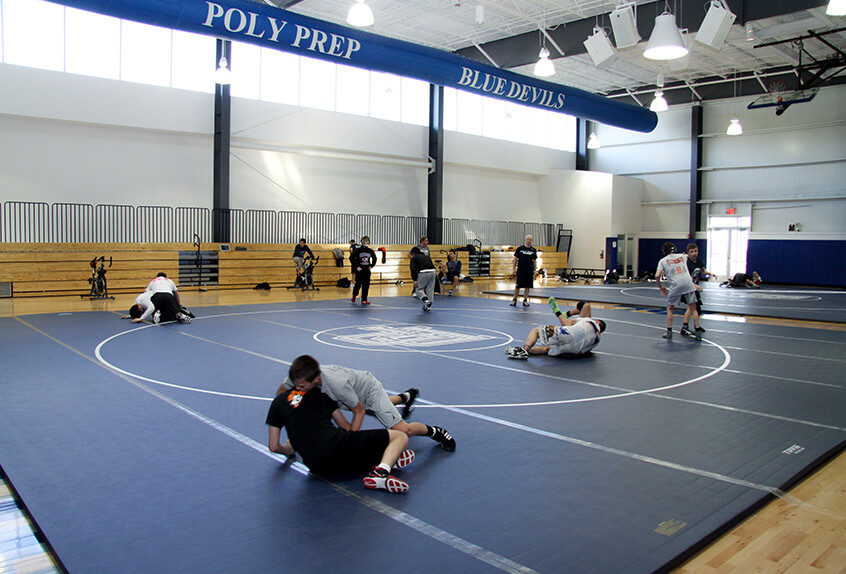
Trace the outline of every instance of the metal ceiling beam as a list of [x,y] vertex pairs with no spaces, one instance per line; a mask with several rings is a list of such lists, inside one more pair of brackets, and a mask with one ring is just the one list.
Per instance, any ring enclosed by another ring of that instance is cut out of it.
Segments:
[[[539,42],[537,32],[532,31],[521,34],[481,44],[482,48],[504,68],[509,69],[534,63],[538,58]],[[727,4],[738,17],[734,25],[745,25],[745,21],[756,20],[778,16],[827,5],[827,0],[727,0]],[[549,37],[569,56],[587,53],[583,43],[592,32],[597,18],[591,17],[560,25],[554,30],[545,30]],[[680,24],[682,28],[688,28],[693,34],[697,31],[706,13],[703,0],[677,0],[675,13],[681,15]],[[639,5],[636,10],[638,30],[642,38],[647,39],[651,34],[654,24],[654,19],[663,12],[665,5],[664,0]],[[481,62],[488,60],[473,46],[454,51],[457,54]]]

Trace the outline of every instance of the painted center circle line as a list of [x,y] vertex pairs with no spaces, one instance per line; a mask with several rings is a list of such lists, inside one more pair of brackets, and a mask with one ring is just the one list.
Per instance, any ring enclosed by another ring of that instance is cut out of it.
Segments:
[[[627,391],[617,394],[583,398],[521,403],[458,405],[443,404],[419,400],[419,408],[491,408],[535,406],[588,402],[621,398],[657,392],[685,386],[708,378],[725,369],[730,362],[731,357],[727,350],[717,343],[705,340],[709,344],[717,348],[723,353],[725,359],[723,364],[698,377],[666,386],[636,391]],[[99,362],[113,371],[150,383],[177,389],[212,395],[270,402],[273,398],[215,391],[172,383],[142,376],[113,365],[102,356],[102,350],[105,345],[121,336],[140,332],[152,328],[161,328],[161,325],[145,325],[115,334],[101,341],[95,349],[95,356]],[[413,350],[400,350],[396,352],[419,352],[445,358],[449,358],[504,370],[579,383],[570,379],[539,373],[528,373],[521,369],[481,362],[463,358],[430,350],[417,351]],[[222,314],[196,318],[195,320],[277,312],[301,312],[314,310],[285,309],[285,310],[233,313]],[[277,362],[288,363],[279,359],[262,355],[249,350],[226,344],[225,347]],[[641,323],[619,320],[611,320],[617,322],[659,329],[662,328]],[[487,331],[508,337],[510,343],[514,339],[503,332],[473,327],[475,329]],[[484,347],[485,349],[500,346],[508,342]],[[360,350],[360,347],[350,347],[354,350]],[[580,384],[589,384],[583,380]]]

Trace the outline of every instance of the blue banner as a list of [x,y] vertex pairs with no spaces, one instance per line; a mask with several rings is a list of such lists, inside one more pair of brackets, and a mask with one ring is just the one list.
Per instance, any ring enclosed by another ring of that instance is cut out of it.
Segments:
[[451,87],[538,108],[564,113],[620,128],[644,132],[651,132],[657,126],[657,114],[644,108],[612,100],[578,89],[506,71],[447,52],[373,34],[300,15],[268,5],[242,0],[49,0],[59,4],[124,19],[257,45],[361,68],[414,78],[434,84]]

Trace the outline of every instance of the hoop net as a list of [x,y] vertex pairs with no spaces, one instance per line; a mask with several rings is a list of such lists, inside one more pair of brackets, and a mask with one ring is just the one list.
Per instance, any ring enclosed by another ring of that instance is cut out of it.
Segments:
[[769,85],[769,92],[773,98],[776,103],[782,103],[784,94],[786,87],[783,82],[774,82]]

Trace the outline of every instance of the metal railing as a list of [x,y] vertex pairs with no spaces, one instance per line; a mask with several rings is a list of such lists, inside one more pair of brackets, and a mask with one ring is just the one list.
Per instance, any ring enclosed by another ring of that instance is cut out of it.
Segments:
[[[4,203],[0,212],[0,242],[93,242],[124,243],[129,242],[184,243],[193,242],[195,233],[204,242],[211,242],[214,224],[223,224],[229,231],[231,243],[296,243],[302,236],[312,243],[345,243],[369,234],[373,244],[416,244],[419,238],[427,234],[427,217],[387,215],[228,209],[218,210],[196,207],[101,205],[9,201]],[[554,245],[561,225],[547,223],[456,219],[441,219],[442,243],[462,245],[478,241],[485,245],[518,245],[527,234],[534,235],[535,245]]]

